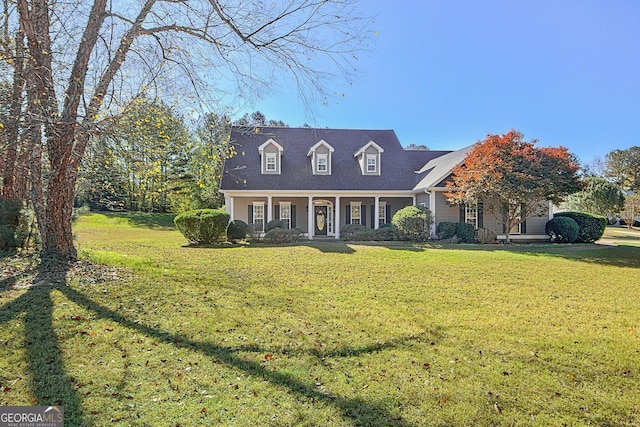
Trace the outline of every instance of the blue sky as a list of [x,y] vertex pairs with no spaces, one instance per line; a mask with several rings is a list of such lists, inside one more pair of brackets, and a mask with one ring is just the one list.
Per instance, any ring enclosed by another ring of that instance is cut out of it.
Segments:
[[521,131],[527,140],[537,138],[540,146],[567,146],[582,162],[589,163],[597,156],[603,157],[610,151],[640,144],[640,0],[547,0],[525,1],[503,0],[431,0],[415,1],[362,0],[361,10],[375,16],[374,50],[356,63],[364,73],[349,86],[335,88],[335,92],[345,94],[339,100],[317,108],[314,118],[308,118],[295,92],[283,91],[253,106],[269,118],[282,120],[295,127],[307,122],[322,127],[376,129],[394,129],[403,145],[423,144],[432,149],[457,149],[483,139],[488,133],[499,134],[514,128]]

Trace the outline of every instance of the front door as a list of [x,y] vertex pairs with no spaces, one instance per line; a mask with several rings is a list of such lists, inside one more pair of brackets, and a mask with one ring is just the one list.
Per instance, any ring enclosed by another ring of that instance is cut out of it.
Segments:
[[315,228],[314,235],[327,236],[328,220],[327,216],[328,210],[327,206],[315,206]]

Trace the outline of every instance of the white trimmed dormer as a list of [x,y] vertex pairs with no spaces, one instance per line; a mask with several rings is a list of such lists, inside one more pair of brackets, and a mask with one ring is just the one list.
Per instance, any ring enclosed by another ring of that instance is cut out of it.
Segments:
[[261,161],[261,174],[272,174],[277,175],[281,174],[281,160],[283,152],[283,147],[279,145],[275,140],[269,139],[258,147]]
[[309,149],[307,156],[311,158],[312,171],[314,175],[331,175],[332,158],[331,159],[334,148],[325,141],[321,140]]
[[359,149],[353,156],[357,158],[363,175],[381,175],[381,154],[385,150],[373,141],[370,141],[369,143]]

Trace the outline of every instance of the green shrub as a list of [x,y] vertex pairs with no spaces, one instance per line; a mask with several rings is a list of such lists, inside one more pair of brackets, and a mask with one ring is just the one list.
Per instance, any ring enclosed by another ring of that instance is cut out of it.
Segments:
[[299,240],[303,233],[302,229],[297,228],[289,229],[287,228],[277,227],[273,228],[266,232],[264,239],[267,242],[276,244],[289,243],[293,243]]
[[423,206],[406,206],[395,213],[392,219],[392,223],[400,236],[404,236],[413,241],[425,241],[429,239],[430,235],[430,229],[433,222],[433,218],[430,210]]
[[479,228],[475,233],[475,238],[478,243],[483,244],[491,244],[496,242],[497,236],[495,232],[489,229],[483,228]]
[[577,223],[579,228],[578,235],[576,242],[581,243],[591,243],[599,240],[602,236],[606,227],[606,218],[602,216],[580,212],[561,212],[555,214],[554,217],[567,217],[572,219]]
[[248,233],[248,224],[241,220],[235,220],[230,222],[227,228],[227,238],[232,242],[236,242],[245,239]]
[[475,243],[475,230],[474,226],[468,223],[463,223],[458,223],[458,228],[456,234],[461,240],[462,243]]
[[388,224],[383,224],[377,229],[372,230],[372,240],[377,241],[392,241],[397,240],[397,233],[395,229],[392,224],[386,223]]
[[277,228],[281,228],[288,229],[288,223],[284,221],[278,220],[270,220],[266,225],[265,231],[268,232],[273,229]]
[[373,230],[363,225],[359,225],[347,224],[342,227],[340,231],[340,236],[342,240],[353,241],[367,241],[372,240],[373,233],[372,232]]
[[558,243],[572,243],[577,240],[579,232],[579,226],[576,221],[569,217],[557,216],[547,222],[545,226],[545,233],[550,236],[552,241]]
[[462,243],[471,243],[475,242],[475,230],[472,224],[458,222],[440,222],[436,228],[437,237],[443,240],[451,239],[457,236]]
[[439,222],[436,227],[436,234],[438,238],[444,240],[453,238],[457,234],[458,226],[459,222]]
[[362,225],[346,225],[341,228],[340,235],[341,240],[352,241],[390,241],[397,240],[397,236],[394,227],[390,224],[383,224],[377,229],[372,229]]
[[187,211],[175,217],[174,222],[178,229],[190,242],[208,244],[220,241],[224,239],[229,219],[229,215],[226,211],[218,209],[199,209],[201,210]]

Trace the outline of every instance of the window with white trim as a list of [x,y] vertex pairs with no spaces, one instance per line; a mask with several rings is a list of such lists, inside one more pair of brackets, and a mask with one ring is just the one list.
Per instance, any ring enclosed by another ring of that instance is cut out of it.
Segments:
[[369,173],[375,173],[377,170],[377,155],[375,154],[367,154],[366,157],[366,171]]
[[478,207],[477,202],[465,204],[465,222],[472,225],[476,230],[478,227]]
[[264,202],[253,202],[253,223],[255,231],[264,231],[265,219],[265,207]]
[[379,207],[378,213],[379,223],[381,225],[386,223],[386,202],[380,202]]
[[515,219],[517,222],[517,224],[514,224],[511,229],[510,234],[522,234],[522,213],[523,207],[518,201],[514,200],[509,200],[510,205],[510,209],[518,213]]
[[266,157],[265,160],[266,162],[265,167],[267,172],[276,172],[277,170],[277,154],[275,153],[266,153]]
[[317,154],[317,172],[320,173],[327,173],[328,171],[328,154]]
[[356,225],[360,225],[361,223],[361,203],[359,202],[351,202],[350,207],[351,224]]
[[279,206],[280,216],[280,221],[286,223],[287,227],[286,228],[290,229],[291,227],[291,203],[289,202],[281,202]]

